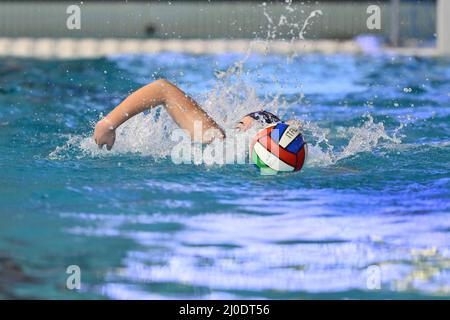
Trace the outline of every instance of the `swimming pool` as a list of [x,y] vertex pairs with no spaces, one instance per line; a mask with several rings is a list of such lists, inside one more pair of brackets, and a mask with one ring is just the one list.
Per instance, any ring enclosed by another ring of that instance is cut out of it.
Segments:
[[[449,297],[450,286],[450,60],[394,56],[310,55],[296,57],[228,54],[214,55],[194,55],[161,53],[153,55],[126,55],[94,60],[48,61],[1,58],[0,66],[0,298],[108,298],[112,299],[147,298],[232,298],[414,298]],[[305,135],[309,143],[309,158],[301,173],[261,177],[254,166],[233,164],[219,165],[190,164],[174,165],[169,156],[171,130],[175,127],[161,110],[137,117],[123,127],[112,152],[98,151],[90,137],[95,121],[138,87],[160,77],[170,79],[199,100],[222,125],[230,125],[240,115],[262,105],[287,117],[295,116],[305,122]],[[66,288],[66,267],[77,264],[81,270],[81,290],[71,291]]]

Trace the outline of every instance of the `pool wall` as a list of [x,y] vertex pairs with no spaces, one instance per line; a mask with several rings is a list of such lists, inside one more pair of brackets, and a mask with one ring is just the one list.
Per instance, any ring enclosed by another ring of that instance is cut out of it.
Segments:
[[[231,2],[219,1],[208,2],[204,1],[175,1],[171,2],[139,1],[128,2],[120,1],[91,1],[87,2],[59,1],[0,1],[0,37],[53,37],[86,38],[176,38],[188,39],[223,38],[228,39],[266,37],[269,24],[261,1],[235,1]],[[389,1],[313,1],[298,2],[294,1],[291,6],[296,11],[288,11],[282,2],[268,3],[264,6],[266,11],[274,21],[278,22],[281,15],[288,16],[290,20],[302,23],[309,13],[320,8],[324,14],[305,32],[305,39],[350,39],[357,35],[370,33],[389,38],[392,26]],[[432,1],[418,3],[405,1],[400,4],[400,39],[433,39],[436,31],[436,3]],[[381,9],[381,29],[368,29],[366,21],[369,16],[366,8],[376,3]],[[81,9],[81,28],[69,30],[66,26],[68,15],[66,11],[68,7],[75,4]],[[280,26],[281,34],[275,34],[277,38],[290,37],[289,27]]]
[[[174,52],[196,54],[217,54],[229,52],[242,53],[252,52],[265,54],[269,53],[276,54],[301,54],[314,53],[333,54],[337,53],[356,54],[366,52],[357,41],[305,40],[291,42],[281,41],[253,41],[245,39],[235,40],[214,40],[196,39],[188,40],[166,39],[118,39],[114,38],[102,39],[89,38],[81,39],[62,38],[58,39],[52,38],[0,38],[0,56],[20,57],[25,58],[58,59],[95,58],[118,54],[145,54],[163,52]],[[435,56],[439,53],[433,48],[379,48],[384,52],[412,56]]]
[[[379,50],[379,44],[385,44],[381,49],[407,55],[426,56],[439,54],[434,48],[436,35],[436,1],[416,2],[400,2],[397,21],[389,1],[377,1],[380,11],[381,22],[380,29],[368,29],[367,20],[369,16],[368,8],[374,1],[348,1],[294,2],[289,6],[279,2],[262,5],[262,1],[217,1],[213,2],[189,1],[170,2],[138,1],[129,2],[117,1],[93,1],[76,3],[80,15],[79,28],[69,28],[74,3],[69,1],[0,1],[0,56],[48,58],[91,58],[114,54],[151,53],[166,51],[202,54],[230,52],[246,52],[250,49],[255,52],[284,54],[318,52],[327,54],[338,53],[358,53]],[[312,19],[303,32],[304,41],[299,38],[299,27],[292,29],[292,24],[302,25],[309,15],[319,9],[323,14]],[[400,47],[386,47],[398,32]],[[363,43],[354,40],[359,35],[375,36]],[[286,25],[279,25],[283,16],[289,21]],[[261,40],[268,39],[268,32],[271,36],[269,43]],[[398,22],[398,31],[394,30],[396,23],[392,22]]]

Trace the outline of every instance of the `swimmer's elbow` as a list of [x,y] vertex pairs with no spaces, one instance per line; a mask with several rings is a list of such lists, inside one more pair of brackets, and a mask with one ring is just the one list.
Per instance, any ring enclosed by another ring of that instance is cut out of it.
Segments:
[[164,78],[159,78],[161,79],[156,80],[153,82],[152,83],[152,84],[157,85],[161,87],[173,87],[174,85],[168,80]]
[[174,95],[174,93],[177,89],[177,87],[167,79],[162,78],[157,80],[148,85],[151,87],[156,89],[156,94],[160,96],[162,98],[161,99],[165,100]]

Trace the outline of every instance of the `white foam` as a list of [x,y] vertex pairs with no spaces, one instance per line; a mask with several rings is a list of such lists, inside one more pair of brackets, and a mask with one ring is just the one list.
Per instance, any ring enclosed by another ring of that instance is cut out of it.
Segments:
[[[78,148],[77,157],[86,156],[104,156],[131,153],[158,158],[170,157],[171,151],[177,142],[171,140],[171,133],[178,127],[163,108],[156,108],[145,114],[140,114],[129,120],[116,130],[117,135],[115,145],[111,151],[101,150],[95,145],[91,131],[84,136],[71,136],[63,146],[58,147],[49,155],[49,159],[59,159],[67,157],[71,150]],[[273,97],[262,100],[258,98],[256,88],[245,82],[242,78],[245,69],[244,65],[251,55],[251,47],[244,58],[226,70],[216,72],[217,81],[215,87],[198,100],[207,113],[224,129],[234,128],[237,121],[244,115],[257,110],[265,109],[285,118],[289,106],[280,98],[278,93]],[[307,161],[306,166],[323,166],[330,165],[361,152],[370,152],[382,142],[399,143],[399,139],[386,133],[383,123],[375,123],[369,114],[368,120],[359,127],[341,128],[339,134],[348,139],[346,146],[337,151],[329,141],[333,136],[329,129],[320,127],[312,123],[305,123],[304,128],[305,134],[309,136]],[[285,26],[290,27],[290,35],[294,35],[291,40],[304,39],[304,34],[312,18],[320,16],[323,12],[317,11],[311,12],[301,25],[296,21],[290,21],[290,13],[296,9],[287,2],[285,15],[281,15],[277,22],[262,6],[269,25],[269,33],[266,40],[261,42],[269,45],[274,34],[278,32],[280,27]],[[132,68],[129,57],[124,56],[116,59],[118,64],[125,68]],[[215,148],[223,142],[217,141],[205,148]],[[136,70],[138,79],[142,74]],[[230,136],[226,139],[234,139],[236,136]],[[285,63],[290,62],[289,57]]]
[[[131,153],[158,158],[170,157],[172,148],[176,145],[177,141],[171,141],[171,134],[178,127],[163,108],[156,108],[145,114],[140,114],[129,120],[117,129],[116,143],[111,151],[101,150],[97,147],[92,137],[92,131],[85,136],[71,136],[63,146],[57,147],[48,157],[52,159],[60,159],[66,157],[70,150],[79,147],[78,157],[85,156],[104,156]],[[362,152],[371,152],[381,144],[397,145],[401,142],[397,135],[402,125],[390,135],[386,132],[383,122],[375,122],[371,116],[367,115],[367,120],[359,127],[341,127],[333,131],[328,128],[322,128],[316,124],[309,122],[304,123],[303,130],[308,142],[307,166],[327,166]],[[277,96],[262,101],[258,97],[254,87],[244,82],[241,77],[245,69],[242,61],[225,71],[217,74],[217,82],[215,87],[204,95],[202,105],[205,110],[224,129],[234,128],[237,121],[246,114],[263,108],[285,118],[289,106]],[[329,142],[336,138],[347,139],[346,145],[337,148]],[[217,141],[205,148],[219,148],[217,144],[225,143]],[[227,160],[223,163],[236,163],[234,157]],[[235,139],[235,136],[231,135],[226,139]],[[248,136],[246,141],[251,141],[252,137]]]
[[366,115],[367,119],[360,127],[350,127],[346,128],[342,127],[338,131],[339,137],[346,137],[348,140],[347,144],[337,150],[329,141],[331,137],[331,132],[328,128],[323,129],[311,123],[306,123],[305,128],[315,139],[309,142],[309,155],[306,164],[310,166],[323,166],[335,164],[339,161],[363,152],[371,152],[376,148],[382,144],[391,147],[400,144],[401,140],[397,135],[398,131],[404,126],[400,125],[391,136],[386,131],[382,122],[375,123],[371,115]]

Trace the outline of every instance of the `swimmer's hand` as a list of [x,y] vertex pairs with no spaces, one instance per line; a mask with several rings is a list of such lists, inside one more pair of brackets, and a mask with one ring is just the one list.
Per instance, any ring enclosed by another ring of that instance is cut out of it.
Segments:
[[99,148],[102,149],[104,145],[106,145],[107,150],[111,150],[114,144],[116,136],[114,125],[113,127],[111,123],[109,123],[108,119],[105,118],[97,122],[94,133],[94,139]]

